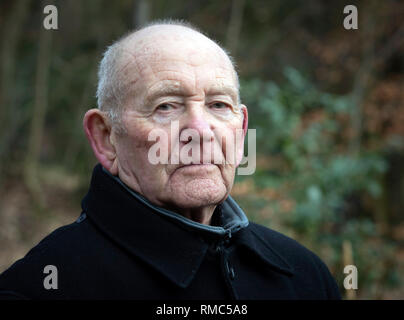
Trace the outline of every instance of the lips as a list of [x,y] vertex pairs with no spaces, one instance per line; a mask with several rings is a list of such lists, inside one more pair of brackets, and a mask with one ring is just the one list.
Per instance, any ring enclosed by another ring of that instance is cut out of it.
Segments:
[[192,164],[186,164],[188,165],[183,164],[179,165],[175,170],[175,171],[180,169],[187,170],[194,170],[198,171],[202,169],[208,169],[212,167],[213,167],[218,165],[212,164],[194,164],[190,163]]
[[189,167],[205,167],[212,166],[215,164],[209,163],[205,164],[201,163],[200,164],[196,164],[190,163],[192,164],[180,164],[176,169],[184,168]]

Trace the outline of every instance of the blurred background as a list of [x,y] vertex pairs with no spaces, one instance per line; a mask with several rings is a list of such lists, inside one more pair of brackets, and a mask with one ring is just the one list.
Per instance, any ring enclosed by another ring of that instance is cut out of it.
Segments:
[[[98,64],[104,49],[126,32],[151,20],[169,18],[188,20],[228,49],[236,60],[241,80],[241,98],[249,108],[250,127],[257,130],[257,170],[253,176],[238,176],[232,194],[248,214],[249,218],[294,238],[312,250],[325,261],[347,299],[404,299],[404,1],[387,0],[383,1],[244,0],[220,1],[184,0],[172,1],[156,0],[148,1],[66,0],[60,1],[0,0],[0,273],[55,228],[74,221],[80,213],[80,202],[87,190],[92,169],[96,162],[82,129],[82,119],[86,110],[96,105],[95,94]],[[351,3],[358,8],[359,30],[347,30],[343,27],[344,7]],[[354,264],[358,270],[358,290],[344,291],[344,265]],[[43,7],[52,3],[58,8],[58,30],[45,30]]]

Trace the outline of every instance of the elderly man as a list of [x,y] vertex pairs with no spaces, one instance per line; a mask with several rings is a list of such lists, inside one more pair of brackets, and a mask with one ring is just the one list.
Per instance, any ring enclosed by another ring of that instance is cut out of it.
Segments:
[[[248,119],[246,106],[240,104],[237,74],[230,58],[220,46],[190,26],[175,22],[152,24],[124,37],[108,48],[101,62],[97,95],[99,108],[89,110],[84,116],[84,129],[99,164],[94,169],[89,190],[82,202],[82,212],[77,221],[54,231],[0,276],[0,296],[8,298],[75,299],[340,299],[337,286],[324,263],[314,254],[291,239],[265,227],[249,222],[244,212],[229,195],[234,181],[235,171],[241,160]],[[242,139],[229,139],[236,136],[240,131]],[[167,161],[155,161],[163,159],[165,154]]]

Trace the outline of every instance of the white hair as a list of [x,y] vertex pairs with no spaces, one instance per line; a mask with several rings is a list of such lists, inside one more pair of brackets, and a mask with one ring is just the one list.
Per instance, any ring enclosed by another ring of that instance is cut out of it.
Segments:
[[[160,20],[152,22],[140,28],[126,34],[109,46],[107,48],[103,54],[103,56],[99,66],[98,75],[98,83],[96,95],[98,108],[102,111],[106,112],[113,125],[116,125],[118,130],[124,131],[121,121],[122,99],[129,88],[127,88],[128,84],[126,80],[120,73],[120,67],[122,63],[122,58],[124,51],[124,44],[137,33],[142,30],[155,25],[168,25],[181,26],[192,30],[203,35],[203,32],[202,32],[188,22],[181,20],[173,20]],[[237,92],[239,91],[239,80],[236,70],[236,66],[230,54],[221,46],[215,41],[209,38],[211,40],[225,53],[233,67],[236,80]],[[238,104],[240,104],[239,93],[238,94]]]

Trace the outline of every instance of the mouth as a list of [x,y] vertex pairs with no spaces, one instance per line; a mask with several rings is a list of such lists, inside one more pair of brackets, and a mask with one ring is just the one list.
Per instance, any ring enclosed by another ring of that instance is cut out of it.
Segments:
[[202,170],[209,170],[213,169],[218,166],[214,164],[188,164],[186,165],[184,164],[177,166],[176,170],[181,170],[194,171],[196,172]]

